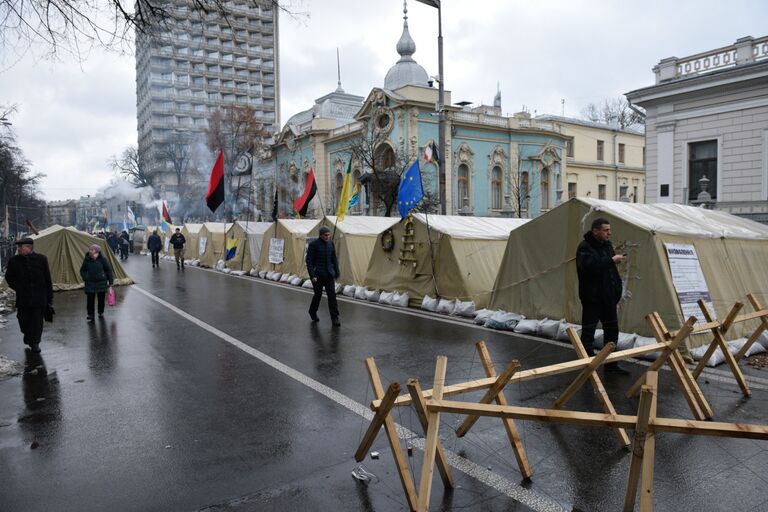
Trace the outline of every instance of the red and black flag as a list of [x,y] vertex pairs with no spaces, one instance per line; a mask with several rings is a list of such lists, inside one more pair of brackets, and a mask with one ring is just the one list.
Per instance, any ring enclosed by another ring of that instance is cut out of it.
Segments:
[[208,190],[205,197],[207,205],[213,213],[225,200],[224,182],[224,171],[223,152],[221,149],[211,172]]
[[294,207],[299,216],[304,217],[307,212],[309,204],[315,196],[317,192],[317,186],[315,180],[314,174],[312,169],[310,169],[303,194],[293,202]]

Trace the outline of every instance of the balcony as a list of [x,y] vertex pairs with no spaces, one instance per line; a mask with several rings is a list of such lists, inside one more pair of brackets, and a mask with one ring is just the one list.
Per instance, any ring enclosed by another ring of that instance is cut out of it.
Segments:
[[548,121],[538,121],[534,119],[523,119],[512,117],[508,117],[498,116],[481,113],[459,111],[453,114],[453,119],[455,122],[477,124],[507,129],[523,129],[549,131],[554,132],[561,133],[561,127],[555,123]]

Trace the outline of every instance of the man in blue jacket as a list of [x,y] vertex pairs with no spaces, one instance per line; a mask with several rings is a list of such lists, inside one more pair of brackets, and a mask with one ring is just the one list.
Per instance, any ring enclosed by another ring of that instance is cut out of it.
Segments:
[[323,226],[319,231],[320,236],[309,244],[306,256],[306,263],[309,276],[313,285],[314,293],[309,312],[313,323],[319,321],[317,314],[322,295],[323,288],[326,291],[331,319],[334,326],[340,326],[339,315],[335,290],[335,279],[339,277],[340,273],[336,254],[330,231],[327,227]]

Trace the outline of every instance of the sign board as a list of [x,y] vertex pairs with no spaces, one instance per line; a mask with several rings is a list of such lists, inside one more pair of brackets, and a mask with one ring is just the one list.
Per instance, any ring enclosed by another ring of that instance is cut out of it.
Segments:
[[279,264],[283,262],[284,248],[285,239],[270,238],[270,241],[268,258],[269,256],[269,262],[275,264]]
[[689,244],[664,243],[670,267],[673,282],[681,308],[683,316],[686,319],[691,316],[697,317],[699,323],[704,321],[701,311],[697,303],[698,299],[703,299],[710,311],[715,314],[707,284],[694,246]]
[[199,239],[198,256],[203,256],[205,252],[207,244],[207,237],[200,237]]

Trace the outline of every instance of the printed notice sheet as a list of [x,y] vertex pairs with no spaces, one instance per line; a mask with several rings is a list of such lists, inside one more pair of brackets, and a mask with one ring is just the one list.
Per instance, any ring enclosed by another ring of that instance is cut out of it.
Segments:
[[283,262],[284,246],[285,239],[271,238],[269,246],[269,262],[273,264],[279,264]]
[[715,315],[710,294],[701,267],[695,247],[689,244],[664,243],[666,249],[673,282],[683,314],[684,320],[693,315],[698,319],[697,324],[705,321],[702,313],[697,303],[698,299],[703,299],[712,314]]

